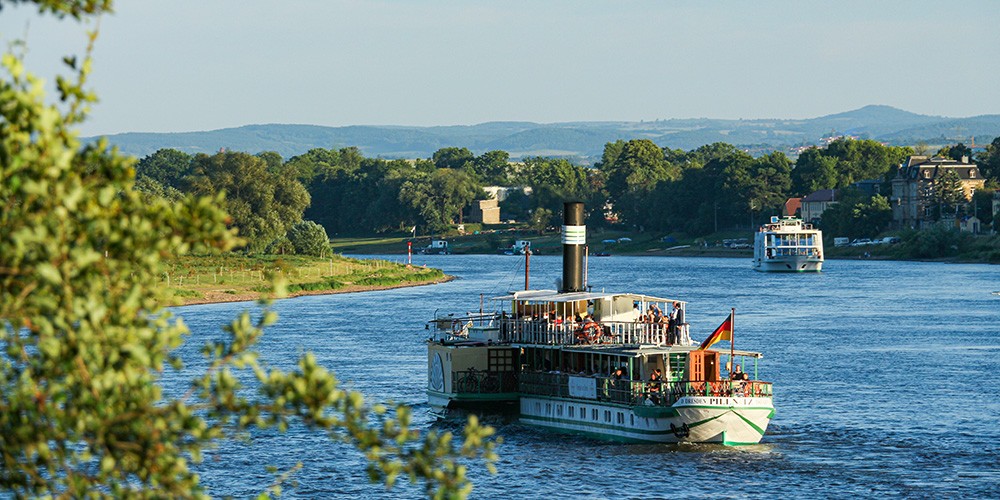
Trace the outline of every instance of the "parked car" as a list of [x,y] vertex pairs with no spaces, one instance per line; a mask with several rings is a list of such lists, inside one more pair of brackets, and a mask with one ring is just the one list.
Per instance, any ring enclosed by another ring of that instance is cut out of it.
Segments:
[[603,242],[601,243],[608,244],[614,244],[618,242],[618,240],[612,239],[606,239],[601,241]]
[[863,239],[855,239],[850,245],[850,246],[855,247],[870,245],[873,243],[870,239],[866,238],[861,238]]
[[630,242],[633,240],[630,238],[626,237],[625,237],[618,238],[617,242],[622,243]]

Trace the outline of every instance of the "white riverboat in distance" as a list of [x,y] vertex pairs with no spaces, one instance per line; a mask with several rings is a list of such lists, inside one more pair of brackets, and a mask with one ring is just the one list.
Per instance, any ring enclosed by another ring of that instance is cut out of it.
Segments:
[[754,238],[754,247],[753,268],[758,271],[771,272],[820,272],[824,261],[823,252],[822,232],[798,218],[772,216],[770,222],[760,227]]
[[[561,290],[529,290],[515,291],[493,299],[478,298],[479,312],[462,315],[441,315],[428,323],[432,333],[428,341],[428,401],[438,412],[457,407],[480,413],[505,409],[518,414],[520,422],[553,430],[628,442],[759,444],[774,413],[771,383],[759,379],[760,353],[733,349],[733,313],[701,344],[692,343],[685,317],[685,301],[636,293],[593,292],[584,282],[583,263],[585,239],[582,203],[567,203],[563,240],[563,277]],[[719,340],[729,340],[729,348],[721,350],[712,347]]]

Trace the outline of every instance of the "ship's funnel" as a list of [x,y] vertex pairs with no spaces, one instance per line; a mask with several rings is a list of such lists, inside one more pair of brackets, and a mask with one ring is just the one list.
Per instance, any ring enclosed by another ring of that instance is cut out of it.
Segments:
[[584,223],[584,207],[582,202],[565,202],[564,207],[564,224],[562,228],[563,261],[562,285],[559,293],[584,291],[583,274],[583,261],[586,242],[586,227]]

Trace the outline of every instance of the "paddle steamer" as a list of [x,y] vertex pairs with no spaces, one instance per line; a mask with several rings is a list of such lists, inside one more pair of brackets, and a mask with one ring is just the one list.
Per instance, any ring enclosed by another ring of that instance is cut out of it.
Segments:
[[[758,369],[761,353],[732,349],[733,314],[700,345],[693,345],[684,319],[685,301],[642,294],[592,292],[583,281],[583,260],[586,236],[582,203],[567,203],[562,231],[563,255],[562,290],[527,290],[516,291],[489,301],[498,307],[487,312],[483,299],[477,313],[436,317],[427,325],[432,331],[428,344],[428,400],[436,409],[463,408],[480,413],[505,408],[518,413],[521,422],[555,430],[630,442],[758,444],[774,412],[771,383],[760,380]],[[711,346],[720,339],[730,340],[730,348],[722,351]]]

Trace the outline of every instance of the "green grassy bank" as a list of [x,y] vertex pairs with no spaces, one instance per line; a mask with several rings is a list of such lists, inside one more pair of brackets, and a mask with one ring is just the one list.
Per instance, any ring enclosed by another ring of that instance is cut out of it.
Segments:
[[254,300],[268,292],[271,276],[280,275],[287,281],[289,296],[313,294],[350,292],[400,287],[439,282],[449,279],[441,270],[421,267],[408,267],[400,263],[381,260],[356,259],[337,256],[330,258],[319,258],[304,256],[282,256],[278,255],[248,256],[236,254],[213,256],[190,256],[172,261],[160,280],[172,291],[176,302],[186,304]]

